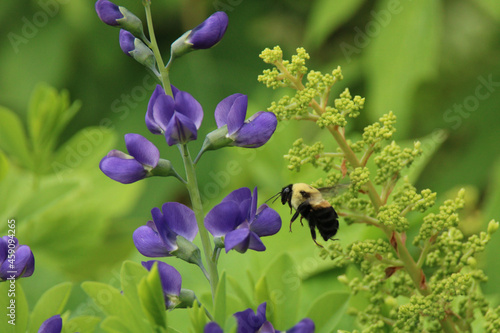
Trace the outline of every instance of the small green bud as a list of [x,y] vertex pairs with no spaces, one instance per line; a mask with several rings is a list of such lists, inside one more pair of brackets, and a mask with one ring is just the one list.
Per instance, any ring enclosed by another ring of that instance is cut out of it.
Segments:
[[187,289],[181,289],[180,293],[178,297],[178,302],[176,308],[185,308],[192,307],[197,298],[194,292],[194,291]]
[[228,137],[228,130],[227,125],[225,125],[207,134],[204,141],[199,153],[195,160],[195,164],[204,152],[212,150],[215,150],[229,146],[235,141]]
[[170,254],[180,259],[185,261],[200,266],[198,267],[203,267],[200,249],[194,244],[182,236],[178,235],[176,238],[176,242],[178,247],[176,250],[170,252]]
[[337,277],[338,281],[346,285],[349,285],[349,280],[345,274],[341,275],[340,275]]
[[384,298],[384,303],[389,306],[392,307],[396,307],[398,306],[398,302],[397,299],[391,296],[388,296]]
[[488,225],[488,226],[487,230],[488,234],[492,235],[499,227],[499,223],[494,220],[491,220]]

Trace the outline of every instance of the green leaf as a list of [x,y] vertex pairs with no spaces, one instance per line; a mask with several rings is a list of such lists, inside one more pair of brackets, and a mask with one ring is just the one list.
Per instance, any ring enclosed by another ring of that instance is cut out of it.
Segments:
[[[274,315],[274,319],[272,322],[276,329],[284,330],[293,326],[296,322],[299,304],[300,304],[300,291],[301,281],[298,274],[295,263],[292,258],[288,253],[284,253],[269,264],[263,276],[266,276],[269,294],[269,299],[268,308]],[[271,310],[269,308],[271,304]]]
[[96,331],[97,325],[101,322],[101,318],[93,316],[79,316],[70,319],[64,323],[62,333],[72,333],[76,332],[83,333],[92,333]]
[[0,106],[0,147],[10,158],[14,163],[18,164],[27,169],[31,169],[33,165],[32,154],[28,145],[28,141],[26,135],[22,122],[16,114],[8,109]]
[[37,332],[42,323],[47,319],[58,314],[62,314],[71,293],[72,283],[66,282],[55,286],[48,290],[40,297],[33,310],[30,317],[30,332]]
[[225,322],[226,318],[226,278],[225,271],[223,271],[220,277],[218,285],[216,289],[214,301],[214,311],[213,315],[215,320],[219,325],[223,326]]
[[193,304],[193,307],[188,309],[189,316],[191,325],[191,331],[194,332],[203,332],[205,326],[207,322],[207,318],[203,306],[200,306],[196,300]]
[[350,292],[334,291],[330,291],[318,297],[313,303],[309,309],[306,317],[312,319],[315,324],[316,332],[319,333],[329,333],[335,331],[339,322],[346,312],[350,298]]
[[439,1],[432,0],[408,1],[395,6],[392,0],[377,1],[377,7],[373,10],[372,18],[357,34],[352,45],[360,52],[366,47],[366,65],[368,83],[367,106],[372,111],[369,115],[375,120],[392,109],[398,117],[398,133],[406,134],[410,126],[411,107],[416,104],[413,99],[415,91],[422,82],[436,75],[439,59],[439,47],[441,36],[440,32],[442,9]]
[[318,0],[313,2],[310,14],[307,21],[307,25],[305,35],[305,39],[307,44],[307,48],[312,50],[318,48],[328,37],[332,33],[340,26],[348,20],[359,8],[364,2],[364,0],[352,0],[348,1],[340,0]]
[[159,326],[166,329],[167,325],[165,302],[164,296],[159,273],[158,270],[158,264],[155,263],[147,276],[143,278],[139,284],[138,291],[140,302],[148,320],[152,325],[152,327]]
[[129,300],[121,294],[119,290],[109,285],[98,282],[82,282],[82,288],[100,309],[109,317],[104,320],[102,325],[109,325],[114,328],[116,324],[114,318],[107,322],[110,316],[117,319],[122,327],[126,327],[132,332],[148,332],[153,330],[148,330],[148,326],[144,320],[141,313],[137,313],[129,302]]
[[4,313],[0,322],[0,332],[11,333],[25,333],[27,328],[29,311],[28,313],[28,306],[24,292],[18,279],[13,284],[9,280],[4,282],[0,283],[0,307]]
[[243,289],[240,282],[233,277],[231,276],[227,276],[227,279],[236,296],[238,296],[238,297],[242,304],[245,308],[251,308],[254,304],[251,300],[248,294]]
[[266,277],[264,274],[257,282],[255,285],[255,291],[254,296],[257,303],[257,305],[270,300],[270,296],[269,289]]
[[148,271],[140,264],[128,260],[123,262],[121,269],[121,285],[124,296],[129,299],[130,303],[137,311],[141,311],[140,300],[138,292],[138,287],[141,281],[148,275]]
[[128,333],[126,332],[134,333],[135,331],[130,327],[119,317],[115,316],[113,316],[105,318],[101,324],[101,328],[105,331],[111,333]]

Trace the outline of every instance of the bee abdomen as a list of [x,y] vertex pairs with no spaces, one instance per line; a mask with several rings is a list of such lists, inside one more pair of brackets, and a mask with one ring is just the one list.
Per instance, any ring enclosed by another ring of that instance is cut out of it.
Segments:
[[336,234],[339,227],[338,216],[333,207],[329,206],[330,207],[321,208],[314,210],[309,216],[309,217],[315,225],[323,238],[326,241],[332,237]]

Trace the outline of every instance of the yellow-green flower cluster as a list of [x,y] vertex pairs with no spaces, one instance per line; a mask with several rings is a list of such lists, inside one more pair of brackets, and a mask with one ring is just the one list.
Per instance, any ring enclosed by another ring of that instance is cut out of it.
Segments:
[[409,222],[405,217],[401,215],[401,211],[398,204],[394,203],[380,207],[377,217],[379,223],[385,226],[393,231],[402,232],[406,231],[409,227]]
[[367,183],[370,179],[369,178],[370,173],[367,167],[357,167],[352,171],[350,172],[349,177],[351,181],[350,192],[355,196],[357,196],[357,194],[361,189],[363,185]]
[[326,106],[325,111],[320,117],[317,121],[317,125],[321,128],[332,126],[336,126],[345,127],[347,124],[346,116],[354,118],[358,116],[361,110],[364,106],[365,99],[358,96],[352,97],[348,89],[347,88],[340,94],[340,98],[335,99],[334,103],[335,107]]
[[384,257],[391,259],[393,258],[392,249],[390,244],[382,239],[378,239],[374,240],[370,239],[371,240],[359,241],[355,242],[348,246],[347,249],[349,258],[354,262],[359,264],[365,261],[370,257],[376,258],[377,257],[381,258]]
[[419,242],[436,238],[439,233],[452,227],[457,227],[459,220],[457,210],[464,207],[465,200],[464,202],[465,190],[461,189],[454,200],[446,200],[440,207],[438,214],[432,213],[429,214],[423,218],[423,222],[418,235],[415,238],[413,243],[417,246]]
[[340,182],[342,178],[341,174],[336,170],[333,170],[328,172],[325,179],[321,178],[319,179],[315,182],[311,184],[312,186],[317,188],[326,187],[332,187],[340,183]]
[[275,46],[272,50],[267,47],[259,56],[266,63],[276,66],[271,69],[267,69],[263,71],[263,74],[258,76],[258,81],[265,83],[267,87],[271,87],[274,89],[286,86],[295,85],[300,82],[303,76],[308,70],[305,64],[306,60],[310,58],[309,54],[305,50],[304,48],[297,48],[296,50],[297,54],[292,56],[292,61],[283,60],[283,52],[279,46]]
[[403,149],[393,141],[391,143],[383,148],[379,155],[375,157],[375,162],[378,167],[377,173],[374,180],[375,184],[383,184],[391,180],[396,180],[400,177],[400,173],[403,168],[408,167],[412,164],[416,157],[420,156],[422,152],[419,141],[415,142],[413,148],[405,148]]
[[416,189],[409,181],[408,177],[404,177],[403,182],[404,180],[403,186],[396,191],[393,196],[393,200],[398,206],[402,213],[405,213],[409,211],[416,210],[424,212],[435,204],[436,197],[436,193],[431,191],[430,189],[425,189],[418,193]]
[[303,164],[310,163],[315,167],[322,166],[329,164],[325,158],[321,158],[321,154],[322,154],[324,150],[324,146],[321,142],[317,142],[311,146],[304,144],[303,139],[301,138],[296,140],[293,144],[291,149],[289,149],[288,154],[283,157],[289,161],[288,168],[289,170],[293,170],[300,171],[300,169]]
[[372,124],[364,128],[363,135],[363,143],[371,147],[376,152],[380,151],[381,146],[380,141],[387,140],[391,139],[396,129],[394,126],[396,122],[396,117],[391,110],[389,113],[382,116],[379,121]]
[[486,320],[484,327],[486,332],[489,333],[495,333],[500,332],[500,306],[496,307],[498,308],[493,309],[489,309],[485,316],[485,320]]

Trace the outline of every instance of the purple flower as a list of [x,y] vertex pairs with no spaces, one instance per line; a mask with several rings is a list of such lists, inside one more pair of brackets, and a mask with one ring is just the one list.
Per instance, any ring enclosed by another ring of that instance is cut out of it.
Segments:
[[266,248],[260,239],[260,237],[272,235],[278,232],[281,227],[281,219],[278,213],[264,204],[257,209],[257,188],[254,189],[253,196],[249,188],[241,188],[232,192],[210,211],[205,218],[205,226],[210,233],[215,237],[224,237],[224,241],[226,252],[233,249],[241,253],[243,253],[250,249],[263,252]]
[[186,42],[192,45],[192,49],[206,49],[210,48],[216,44],[221,40],[225,33],[228,25],[228,17],[226,13],[222,11],[218,11],[213,14],[209,17],[203,22],[192,30],[188,37]]
[[209,322],[209,323],[205,325],[204,329],[204,333],[223,333],[223,331],[221,327],[215,322]]
[[134,46],[135,40],[136,38],[129,32],[125,30],[121,29],[119,35],[119,43],[122,50],[126,55],[131,56],[130,52],[134,50],[135,48],[135,44]]
[[158,208],[153,208],[151,212],[154,221],[148,221],[146,226],[142,226],[135,230],[133,234],[133,241],[138,251],[145,256],[150,257],[157,257],[172,256],[170,252],[179,249],[176,240],[177,236],[181,236],[185,238],[189,241],[193,241],[198,231],[194,212],[183,204],[173,202],[169,202],[162,205],[162,211]]
[[248,309],[234,314],[236,318],[237,322],[237,333],[253,333],[258,332],[265,323],[268,322],[266,318],[266,303],[264,302],[258,306],[256,314],[252,309]]
[[[251,308],[234,314],[237,321],[237,333],[268,333],[281,332],[274,329],[273,325],[266,319],[266,303],[264,302],[258,306],[257,312],[255,314]],[[285,332],[288,333],[313,333],[315,329],[315,325],[311,319],[305,318],[290,329]]]
[[268,141],[276,129],[277,123],[277,117],[271,112],[259,112],[255,114],[246,121],[245,120],[247,110],[248,100],[247,96],[242,94],[233,94],[222,100],[217,106],[215,110],[215,118],[218,128],[220,128],[226,125],[228,130],[227,137],[234,141],[232,145],[243,147],[254,148],[260,147]]
[[0,281],[15,279],[23,277],[28,277],[32,275],[34,271],[34,265],[35,263],[34,256],[29,246],[25,245],[19,245],[17,238],[9,236],[3,236],[0,240]]
[[95,4],[95,9],[100,19],[105,23],[112,26],[117,26],[120,24],[117,20],[121,19],[125,16],[120,12],[119,6],[107,0],[98,0]]
[[126,184],[135,182],[151,175],[151,170],[155,168],[158,164],[159,158],[159,151],[155,145],[139,134],[130,133],[125,135],[126,148],[130,155],[117,150],[110,151],[101,161],[99,166],[102,172],[110,178],[119,182]]
[[142,22],[139,18],[125,8],[126,7],[119,6],[107,0],[98,0],[95,4],[95,9],[100,19],[106,24],[111,26],[120,27],[130,32],[135,36],[139,38],[145,39]]
[[151,261],[142,262],[142,265],[150,271],[156,261],[158,264],[158,270],[164,295],[166,308],[168,309],[172,309],[180,303],[179,296],[181,291],[181,287],[182,279],[180,273],[173,267],[163,262],[155,260],[149,260]]
[[62,329],[62,320],[61,315],[57,314],[45,320],[40,327],[38,331],[38,333],[60,333]]
[[162,87],[158,84],[150,99],[146,115],[146,124],[149,130],[154,134],[164,134],[167,142],[170,146],[175,144],[188,142],[197,138],[197,131],[201,125],[203,117],[203,110],[198,101],[188,93],[180,90],[172,86],[173,97],[166,95]]

